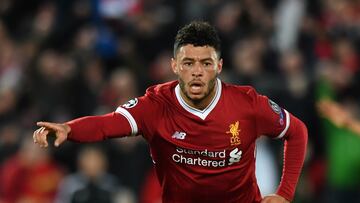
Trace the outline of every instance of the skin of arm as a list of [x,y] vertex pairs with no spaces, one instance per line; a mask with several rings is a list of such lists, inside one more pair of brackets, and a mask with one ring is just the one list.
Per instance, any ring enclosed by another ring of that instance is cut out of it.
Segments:
[[338,127],[347,128],[356,133],[360,136],[360,121],[356,119],[352,116],[350,112],[349,112],[343,107],[338,103],[335,102],[328,99],[324,99],[324,100],[319,101],[317,105],[317,108],[320,114],[324,117],[328,119],[332,122]]

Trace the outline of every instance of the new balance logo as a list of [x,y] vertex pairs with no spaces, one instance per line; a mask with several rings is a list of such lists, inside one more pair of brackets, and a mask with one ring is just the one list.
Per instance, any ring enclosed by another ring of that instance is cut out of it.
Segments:
[[180,132],[176,131],[172,136],[172,138],[184,140],[186,136],[186,133],[184,132]]

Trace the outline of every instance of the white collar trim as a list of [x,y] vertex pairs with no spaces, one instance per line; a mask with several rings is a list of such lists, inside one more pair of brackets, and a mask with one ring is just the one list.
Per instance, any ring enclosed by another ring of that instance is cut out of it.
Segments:
[[175,87],[175,91],[176,97],[181,106],[187,111],[192,114],[196,116],[197,116],[203,120],[205,120],[209,113],[214,109],[218,102],[220,98],[222,90],[222,85],[220,79],[217,78],[216,92],[214,97],[207,107],[205,109],[201,110],[192,107],[185,102],[181,95],[180,90],[181,92],[179,84]]

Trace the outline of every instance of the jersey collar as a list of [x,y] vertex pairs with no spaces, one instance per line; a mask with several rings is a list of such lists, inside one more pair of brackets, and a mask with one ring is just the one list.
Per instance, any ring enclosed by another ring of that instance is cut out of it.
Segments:
[[205,120],[209,113],[214,109],[218,102],[220,98],[222,90],[222,85],[220,79],[217,78],[216,92],[214,97],[207,107],[205,109],[201,110],[195,108],[188,105],[184,100],[181,95],[180,90],[181,92],[179,84],[175,87],[175,91],[176,97],[179,103],[185,110],[194,115],[202,119],[203,120]]

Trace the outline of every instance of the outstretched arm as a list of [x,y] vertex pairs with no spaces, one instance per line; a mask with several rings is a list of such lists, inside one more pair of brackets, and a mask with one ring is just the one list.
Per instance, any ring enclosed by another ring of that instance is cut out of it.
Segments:
[[347,128],[356,133],[360,135],[360,121],[356,119],[352,116],[350,112],[349,112],[343,107],[339,104],[333,101],[326,99],[322,100],[317,103],[317,108],[321,115],[329,120],[339,127],[343,127]]
[[47,137],[49,133],[54,133],[56,137],[55,143],[54,144],[56,147],[63,143],[66,140],[81,142],[94,142],[99,141],[110,138],[128,136],[134,131],[125,117],[118,113],[114,112],[100,116],[89,116],[76,119],[65,123],[61,123],[39,122],[37,124],[40,128],[36,130],[33,134],[34,142],[40,145],[40,147],[48,147]]

